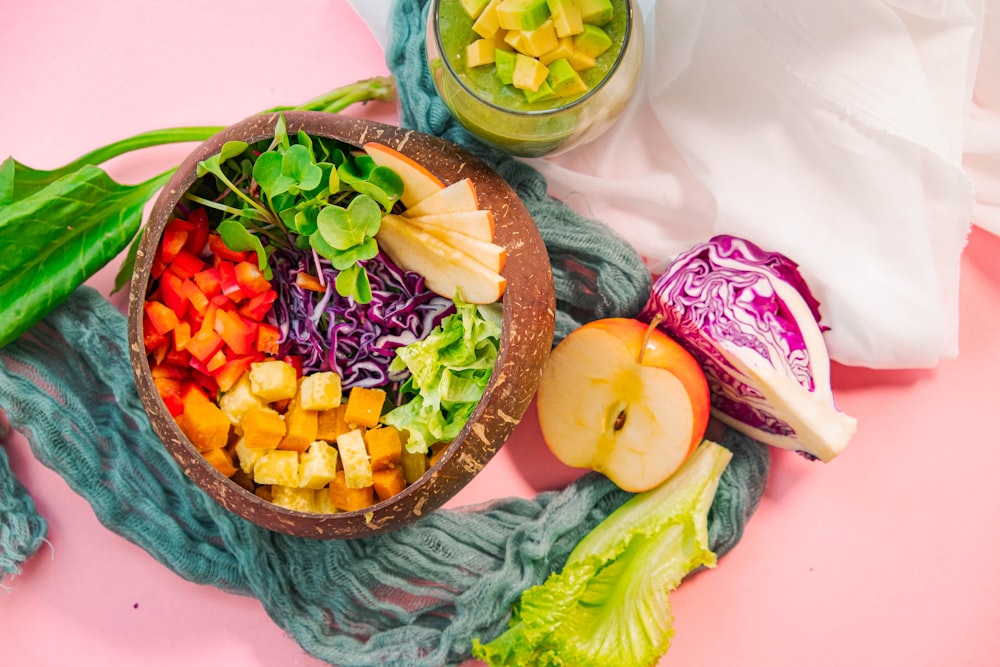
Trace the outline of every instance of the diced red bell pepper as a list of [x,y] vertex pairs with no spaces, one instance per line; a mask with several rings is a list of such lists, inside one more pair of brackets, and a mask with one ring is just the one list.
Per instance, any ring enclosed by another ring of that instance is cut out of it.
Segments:
[[212,301],[211,301],[206,309],[199,327],[199,333],[203,333],[214,332],[215,317],[219,307]]
[[189,226],[187,222],[179,219],[173,219],[167,223],[162,234],[159,247],[159,253],[161,261],[168,265],[173,261],[176,256],[186,245],[189,235]]
[[245,319],[235,312],[225,310],[220,308],[216,313],[214,329],[222,338],[230,349],[236,354],[241,356],[250,354],[254,351],[257,331],[257,323]]
[[180,394],[182,383],[180,379],[154,376],[153,381],[161,398],[172,416],[176,416],[183,412],[184,406]]
[[161,335],[165,335],[174,329],[177,325],[179,321],[177,314],[169,307],[158,301],[146,301],[145,306],[145,312],[154,330]]
[[228,361],[221,367],[216,370],[213,375],[217,382],[219,390],[223,392],[229,391],[244,374],[255,360],[255,356],[249,355],[241,357],[230,357]]
[[188,235],[186,247],[189,251],[197,255],[202,253],[205,249],[209,234],[209,222],[206,208],[197,208],[190,211],[187,221],[192,225]]
[[197,273],[192,277],[195,283],[205,296],[210,298],[221,293],[221,288],[220,277],[217,269],[213,266]]
[[192,336],[185,349],[192,357],[192,361],[197,360],[203,364],[207,364],[209,360],[223,347],[224,342],[220,335],[211,330],[207,331],[203,329]]
[[170,263],[169,268],[184,280],[192,277],[197,273],[205,269],[205,262],[193,253],[185,249],[181,249]]
[[214,376],[216,371],[224,365],[227,361],[227,356],[223,348],[220,348],[212,357],[205,362],[205,367],[206,371]]
[[218,383],[212,375],[204,372],[194,371],[191,377],[198,386],[211,401],[215,401],[218,394]]
[[209,299],[199,287],[193,279],[183,280],[181,290],[193,309],[199,313],[204,313],[209,303]]
[[[175,345],[174,349],[170,349],[163,361],[163,363],[186,369],[190,363],[191,357],[190,353],[185,350],[178,350]],[[174,335],[177,336],[177,330],[175,329]]]
[[220,235],[216,234],[209,234],[208,239],[209,250],[217,259],[235,263],[245,260],[253,254],[249,251],[235,251],[226,246]]
[[150,375],[155,379],[159,378],[176,380],[178,381],[184,378],[186,374],[184,368],[165,362],[150,367]]
[[244,299],[246,295],[243,292],[236,278],[235,269],[235,265],[229,262],[222,261],[215,264],[220,277],[220,282],[221,292],[228,297],[234,302],[238,302]]
[[189,380],[182,382],[180,396],[185,406],[192,405],[201,402],[208,402],[211,400],[201,386],[190,378]]
[[248,297],[252,297],[262,293],[270,289],[271,285],[260,270],[259,265],[255,262],[247,261],[243,261],[236,264],[234,270],[236,280],[244,294]]
[[240,307],[239,312],[246,317],[252,320],[258,321],[263,321],[271,309],[273,304],[277,298],[276,290],[269,289],[264,292],[253,296]]
[[147,353],[151,353],[155,349],[167,342],[166,336],[157,332],[147,314],[143,319],[143,331],[144,345]]
[[296,371],[297,377],[301,378],[303,373],[304,359],[298,355],[286,355],[281,359],[293,367]]
[[187,313],[188,305],[188,300],[184,292],[183,285],[184,282],[169,266],[160,277],[160,300],[173,311],[180,319]]
[[191,339],[192,335],[191,323],[187,321],[180,321],[173,331],[174,341],[174,350],[179,351],[185,351],[187,346]]
[[262,322],[258,324],[257,333],[256,350],[267,355],[276,355],[279,349],[280,331],[276,326]]

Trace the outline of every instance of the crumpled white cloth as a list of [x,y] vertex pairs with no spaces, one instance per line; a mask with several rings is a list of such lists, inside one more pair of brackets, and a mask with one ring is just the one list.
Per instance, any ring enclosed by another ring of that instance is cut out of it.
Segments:
[[[1000,235],[1000,0],[682,0],[638,0],[645,21],[646,51],[640,88],[622,121],[592,143],[553,158],[527,160],[548,178],[551,193],[576,209],[604,221],[632,242],[657,273],[679,252],[720,232],[741,236],[795,260],[820,303],[831,359],[844,364],[883,368],[929,367],[957,355],[959,260],[973,222]],[[391,1],[354,3],[377,37],[383,39]]]

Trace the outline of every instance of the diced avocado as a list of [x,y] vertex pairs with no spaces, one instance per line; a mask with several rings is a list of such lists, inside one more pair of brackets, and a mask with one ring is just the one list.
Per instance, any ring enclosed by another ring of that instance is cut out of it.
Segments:
[[609,22],[613,16],[614,12],[612,0],[576,0],[576,4],[579,6],[584,23],[586,23],[598,26],[602,26]]
[[553,90],[546,81],[543,81],[535,91],[525,90],[523,92],[527,101],[530,103],[545,102],[556,98],[557,96]]
[[559,39],[557,47],[539,56],[539,60],[544,64],[548,65],[552,62],[561,58],[570,58],[574,53],[572,37],[564,37]]
[[536,59],[519,53],[515,54],[515,64],[512,83],[516,88],[529,91],[537,91],[539,87],[545,80],[548,74],[548,68]]
[[573,44],[574,50],[580,53],[594,58],[598,57],[612,46],[612,41],[609,35],[602,29],[595,25],[585,24],[583,32],[573,38]]
[[578,34],[583,31],[583,23],[582,13],[577,3],[573,0],[547,0],[548,7],[558,36],[562,38]]
[[500,28],[498,17],[496,11],[497,6],[504,0],[490,0],[479,16],[473,24],[472,28],[481,38],[494,38]]
[[496,9],[500,27],[507,30],[534,30],[550,17],[547,0],[503,0]]
[[459,0],[462,6],[471,19],[475,20],[479,17],[489,2],[489,0]]
[[573,68],[580,72],[584,71],[595,66],[596,64],[596,58],[585,53],[574,50],[567,56],[566,56]]
[[495,59],[494,52],[496,49],[496,43],[494,39],[478,39],[469,44],[466,48],[466,62],[469,67],[477,67],[483,65],[494,63]]
[[516,55],[514,51],[505,50],[498,47],[494,53],[496,73],[499,80],[504,84],[512,84],[515,65]]
[[552,62],[549,66],[549,73],[547,78],[547,82],[555,94],[562,97],[568,97],[582,93],[587,90],[587,85],[565,57]]
[[542,55],[558,47],[559,41],[551,20],[547,20],[535,30],[509,31],[505,37],[505,41],[523,54],[537,58]]

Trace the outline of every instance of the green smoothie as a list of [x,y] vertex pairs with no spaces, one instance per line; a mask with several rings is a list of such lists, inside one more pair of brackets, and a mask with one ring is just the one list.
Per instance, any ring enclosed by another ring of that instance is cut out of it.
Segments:
[[[429,18],[428,52],[431,72],[441,97],[462,125],[489,143],[516,155],[535,156],[550,154],[602,130],[626,104],[637,78],[642,48],[641,21],[628,0],[604,0],[609,12],[593,19],[601,24],[577,24],[572,35],[560,24],[560,36],[550,35],[554,16],[550,11],[582,0],[513,0],[525,8],[522,15],[502,17],[500,21],[523,20],[524,30],[500,28],[494,36],[481,27],[485,14],[475,19],[466,8],[477,0],[434,0]],[[513,1],[495,0],[483,4],[487,13]],[[524,61],[534,61],[535,71],[523,67]]]

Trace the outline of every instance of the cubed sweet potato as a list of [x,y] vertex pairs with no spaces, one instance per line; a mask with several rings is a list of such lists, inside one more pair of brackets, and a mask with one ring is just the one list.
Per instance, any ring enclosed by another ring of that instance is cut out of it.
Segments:
[[367,430],[364,434],[364,438],[373,470],[380,470],[393,467],[399,464],[402,451],[402,445],[398,430],[391,425]]
[[379,500],[385,500],[401,492],[406,486],[404,475],[402,469],[397,467],[379,470],[372,472],[373,484],[373,489]]
[[251,408],[245,413],[241,422],[243,433],[244,445],[250,449],[268,449],[276,447],[286,434],[286,423],[282,416],[272,409],[258,406]]
[[317,431],[316,438],[330,443],[334,443],[339,436],[351,430],[345,420],[346,404],[341,404],[331,409],[319,411],[317,417]]
[[237,470],[229,453],[223,448],[212,448],[201,453],[208,462],[222,474],[227,477],[231,477]]
[[285,437],[278,444],[279,448],[303,452],[307,450],[311,443],[317,439],[317,430],[318,424],[317,411],[304,409],[297,395],[291,402],[284,416],[286,431]]
[[329,485],[329,496],[334,506],[343,511],[351,511],[363,509],[372,505],[374,495],[372,486],[361,488],[349,488],[346,483],[344,471],[340,470]]
[[228,418],[217,405],[211,402],[199,402],[186,406],[182,414],[177,417],[177,422],[182,431],[198,451],[203,452],[211,449],[224,448],[227,444],[231,423]]
[[375,388],[353,387],[349,395],[345,416],[345,421],[351,425],[369,428],[375,427],[379,421],[386,396],[386,391]]

